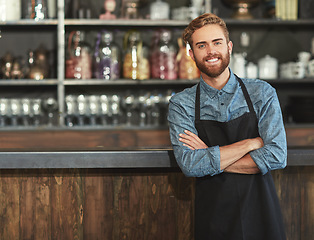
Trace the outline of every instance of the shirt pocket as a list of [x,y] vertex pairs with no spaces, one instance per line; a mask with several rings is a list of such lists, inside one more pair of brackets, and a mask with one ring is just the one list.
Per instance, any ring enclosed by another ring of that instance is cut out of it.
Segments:
[[239,117],[248,112],[249,112],[249,109],[245,101],[245,104],[239,103],[235,104],[230,106],[228,113],[228,121],[232,120]]

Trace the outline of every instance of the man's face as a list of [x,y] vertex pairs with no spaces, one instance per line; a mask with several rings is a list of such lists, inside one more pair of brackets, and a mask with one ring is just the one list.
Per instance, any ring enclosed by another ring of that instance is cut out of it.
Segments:
[[215,78],[222,74],[228,66],[230,61],[230,57],[232,49],[232,42],[227,43],[226,38],[221,27],[218,25],[213,24],[209,24],[195,31],[192,36],[193,45],[191,46],[190,55],[195,62],[200,71],[208,76],[208,77]]

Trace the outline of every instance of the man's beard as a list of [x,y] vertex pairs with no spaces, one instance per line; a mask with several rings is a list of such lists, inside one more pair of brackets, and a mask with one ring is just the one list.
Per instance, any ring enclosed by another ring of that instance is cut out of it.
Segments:
[[[224,71],[228,66],[230,62],[230,55],[229,51],[224,55],[226,56],[222,56],[220,53],[219,55],[217,54],[207,56],[200,61],[196,59],[195,60],[196,65],[202,73],[206,74],[208,77],[215,78],[222,74]],[[208,59],[211,57],[218,57],[216,58],[222,59],[222,61],[220,65],[218,65],[210,67],[206,66],[206,59]]]

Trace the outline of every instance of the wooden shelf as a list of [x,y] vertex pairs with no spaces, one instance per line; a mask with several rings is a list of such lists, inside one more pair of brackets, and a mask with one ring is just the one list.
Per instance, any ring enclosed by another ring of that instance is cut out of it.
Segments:
[[[65,26],[84,26],[82,25],[91,26],[145,26],[161,26],[178,27],[187,26],[190,21],[168,20],[161,20],[139,19],[119,19],[111,20],[89,19],[65,19],[64,22]],[[245,20],[229,19],[225,19],[225,22],[229,25],[252,25],[275,26],[293,26],[297,25],[298,26],[302,25],[309,26],[314,25],[314,19],[303,19],[291,21],[291,20],[287,21],[272,19],[257,19]]]
[[0,26],[48,26],[46,25],[56,26],[59,24],[58,19],[48,19],[36,21],[32,19],[20,19],[22,20],[12,21],[0,21]]
[[41,80],[27,79],[1,79],[0,82],[0,86],[24,86],[39,85],[53,85],[57,86],[58,84],[58,80],[56,79],[45,79]]

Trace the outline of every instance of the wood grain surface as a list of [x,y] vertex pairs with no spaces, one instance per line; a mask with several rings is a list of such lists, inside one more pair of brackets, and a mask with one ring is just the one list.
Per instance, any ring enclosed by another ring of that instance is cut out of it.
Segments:
[[[14,169],[10,170],[0,170],[0,239],[26,240],[30,239],[51,240],[66,240],[70,239],[91,240],[118,240],[122,239],[131,240],[193,240],[194,196],[194,179],[186,177],[177,169],[25,169]],[[133,131],[92,131],[4,132],[0,135],[1,149],[46,149],[63,148],[77,149],[112,148],[156,148],[169,147],[170,142],[167,131]],[[314,166],[306,167],[294,166],[272,172],[282,210],[288,240],[310,240],[314,235]],[[303,143],[302,138],[308,138],[309,134],[303,131],[287,131],[288,143],[292,135],[299,137]],[[298,143],[295,139],[294,146]]]

